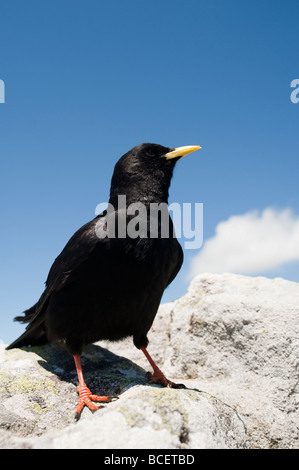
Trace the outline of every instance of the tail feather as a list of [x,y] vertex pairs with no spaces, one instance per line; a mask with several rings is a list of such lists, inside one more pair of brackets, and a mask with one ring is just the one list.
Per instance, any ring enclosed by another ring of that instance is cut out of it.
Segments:
[[26,346],[30,346],[47,344],[48,342],[47,334],[44,326],[44,322],[42,316],[40,316],[39,301],[34,306],[29,309],[24,311],[25,316],[18,316],[13,319],[22,323],[29,323],[27,327],[25,332],[18,338],[8,346],[6,348],[7,350],[21,347]]
[[23,334],[12,343],[8,346],[6,348],[7,350],[15,348],[19,348],[25,346],[30,346],[47,344],[48,340],[46,332],[42,324],[39,325],[31,327],[33,328],[28,328]]
[[24,311],[25,316],[16,316],[14,319],[14,321],[18,321],[22,323],[30,323],[30,322],[33,318],[35,315],[38,304],[37,302],[33,307]]

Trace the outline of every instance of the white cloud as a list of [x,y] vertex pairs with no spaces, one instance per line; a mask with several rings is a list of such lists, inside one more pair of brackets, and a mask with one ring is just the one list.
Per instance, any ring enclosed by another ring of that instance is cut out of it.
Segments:
[[211,272],[215,273],[230,272],[242,274],[258,274],[271,270],[289,262],[299,260],[299,217],[294,215],[291,209],[286,209],[279,211],[267,207],[263,212],[254,211],[241,215],[235,215],[217,225],[215,235],[204,243],[203,247],[192,261],[190,277],[202,272]]

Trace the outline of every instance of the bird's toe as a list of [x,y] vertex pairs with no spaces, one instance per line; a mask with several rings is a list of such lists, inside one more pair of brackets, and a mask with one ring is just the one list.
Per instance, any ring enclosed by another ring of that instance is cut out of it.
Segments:
[[171,388],[181,389],[185,389],[187,388],[184,384],[180,383],[179,384],[169,381],[169,384],[167,386]]
[[98,409],[102,407],[92,403],[95,402],[107,403],[113,401],[117,397],[100,396],[92,394],[91,392],[85,384],[84,386],[80,386],[78,387],[79,395],[79,402],[76,411],[75,415],[75,419],[78,420],[85,405],[93,412],[98,410]]
[[147,378],[147,382],[150,384],[156,384],[161,385],[164,387],[171,388],[184,389],[187,387],[183,384],[178,384],[167,379],[161,371],[157,371],[153,372],[155,373],[147,372],[146,376]]

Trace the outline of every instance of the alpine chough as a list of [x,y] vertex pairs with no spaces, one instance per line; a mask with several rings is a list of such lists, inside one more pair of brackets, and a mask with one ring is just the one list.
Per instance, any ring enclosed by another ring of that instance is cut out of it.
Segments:
[[[79,403],[75,414],[78,418],[85,404],[93,411],[99,407],[92,402],[111,402],[111,397],[93,395],[84,382],[80,359],[80,355],[85,345],[101,340],[118,340],[132,335],[135,346],[143,352],[154,370],[150,377],[151,382],[177,388],[183,386],[169,381],[157,366],[147,351],[148,342],[147,335],[156,315],[163,292],[176,276],[183,262],[183,251],[175,236],[172,222],[167,209],[169,187],[176,162],[182,157],[200,148],[199,146],[187,146],[176,148],[169,148],[156,144],[145,143],[135,147],[120,158],[115,167],[111,182],[109,205],[106,210],[78,230],[70,239],[51,267],[45,285],[45,290],[35,305],[24,312],[25,316],[19,316],[14,319],[28,324],[24,333],[6,349],[32,345],[39,345],[55,342],[62,342],[74,359],[79,381]],[[150,209],[163,203],[167,213],[156,211],[157,218],[152,216]],[[143,218],[136,218],[142,204]],[[165,225],[169,228],[165,237]]]

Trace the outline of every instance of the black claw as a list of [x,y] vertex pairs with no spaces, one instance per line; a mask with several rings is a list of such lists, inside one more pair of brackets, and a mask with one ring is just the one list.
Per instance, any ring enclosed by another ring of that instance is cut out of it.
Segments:
[[173,383],[172,388],[182,389],[186,389],[187,388],[184,384],[180,383],[182,384],[174,384]]
[[117,400],[120,398],[117,396],[111,396],[113,397],[108,397],[108,398],[107,402],[109,403]]
[[[146,374],[146,378],[149,384],[150,383],[151,383],[165,387],[165,386],[160,380],[154,381],[152,379],[153,374],[151,372],[147,372]],[[169,380],[166,386],[166,387],[171,388],[182,389],[186,389],[187,387],[183,384],[177,384]]]

